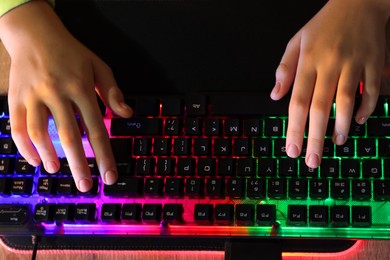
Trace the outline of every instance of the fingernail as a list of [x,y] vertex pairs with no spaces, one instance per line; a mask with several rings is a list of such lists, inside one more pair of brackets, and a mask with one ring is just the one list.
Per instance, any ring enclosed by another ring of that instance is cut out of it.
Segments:
[[337,135],[335,139],[335,143],[338,145],[343,145],[345,143],[346,139],[346,137],[344,135],[340,134],[338,135]]
[[299,156],[299,151],[298,147],[294,144],[289,144],[287,150],[287,155],[290,157],[295,158]]
[[272,99],[276,99],[278,98],[278,94],[280,90],[281,86],[280,82],[276,82],[276,83],[270,95]]
[[29,160],[29,164],[35,167],[39,166],[40,164],[40,160],[38,159],[32,158]]
[[92,184],[90,180],[86,179],[82,179],[78,181],[78,188],[81,192],[85,192],[89,191],[92,187]]
[[117,175],[116,171],[112,170],[108,170],[108,172],[107,170],[104,176],[104,183],[109,185],[114,184],[117,180]]
[[363,117],[365,116],[359,118],[355,121],[359,124],[364,124],[366,122],[367,118],[368,117]]
[[50,173],[54,173],[57,172],[58,168],[57,164],[53,161],[48,161],[45,166],[46,170]]
[[311,168],[317,168],[319,165],[319,159],[318,155],[314,154],[310,154],[307,160],[307,166]]
[[132,108],[125,103],[126,102],[121,102],[120,105],[123,109],[127,110],[132,111]]

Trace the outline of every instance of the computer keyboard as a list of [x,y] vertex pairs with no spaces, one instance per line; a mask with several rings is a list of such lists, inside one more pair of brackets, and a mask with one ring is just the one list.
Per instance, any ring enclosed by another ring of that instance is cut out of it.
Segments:
[[205,95],[152,97],[148,96],[132,97],[126,101],[134,108],[135,116],[129,119],[122,119],[108,113],[103,115],[108,130],[119,173],[119,180],[113,185],[104,185],[99,175],[92,151],[85,135],[83,141],[94,183],[93,188],[84,194],[77,190],[56,133],[54,123],[50,121],[49,130],[61,162],[61,170],[55,174],[47,174],[42,167],[33,168],[19,155],[11,137],[6,98],[1,99],[0,105],[3,110],[0,120],[0,235],[128,235],[187,236],[319,238],[363,238],[390,239],[390,114],[387,107],[390,97],[381,96],[373,116],[363,126],[352,122],[350,136],[347,142],[341,146],[334,145],[331,140],[335,111],[333,107],[324,146],[324,154],[321,166],[317,169],[308,168],[304,162],[304,150],[301,157],[294,159],[287,157],[285,151],[285,136],[288,120],[288,98],[278,102],[270,100],[268,94],[210,94]]

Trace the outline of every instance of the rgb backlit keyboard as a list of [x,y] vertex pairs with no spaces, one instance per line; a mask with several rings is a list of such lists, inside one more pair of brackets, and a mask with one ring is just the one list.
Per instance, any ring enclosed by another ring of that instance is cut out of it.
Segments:
[[55,174],[47,174],[42,167],[33,168],[19,155],[11,137],[6,98],[0,100],[3,111],[0,121],[1,132],[0,143],[0,235],[83,235],[100,234],[105,235],[228,236],[338,238],[390,238],[390,115],[388,109],[389,96],[380,97],[376,111],[366,124],[360,125],[352,122],[350,136],[347,142],[341,146],[334,145],[331,140],[335,112],[333,108],[325,141],[322,165],[317,169],[308,168],[304,162],[304,152],[298,160],[287,157],[285,151],[288,100],[273,102],[265,95],[210,95],[155,97],[142,96],[129,99],[128,103],[134,108],[135,116],[130,120],[104,115],[119,173],[119,180],[113,185],[104,185],[99,176],[92,151],[85,136],[83,141],[94,183],[93,189],[86,193],[80,193],[76,188],[57,136],[53,121],[49,125],[49,130],[61,161],[61,170]]

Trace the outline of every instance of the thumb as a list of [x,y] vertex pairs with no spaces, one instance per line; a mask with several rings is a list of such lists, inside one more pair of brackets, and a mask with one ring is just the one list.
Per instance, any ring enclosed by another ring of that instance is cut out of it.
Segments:
[[106,106],[112,110],[116,114],[122,117],[128,118],[132,116],[133,111],[124,101],[123,95],[116,82],[113,74],[111,70],[108,65],[103,62],[103,61],[96,57],[93,62],[93,66],[95,78],[96,90],[98,94]]
[[295,76],[300,52],[300,41],[301,37],[299,31],[289,42],[283,55],[280,63],[276,70],[275,75],[275,79],[276,83],[270,95],[273,100],[278,100],[285,96],[291,87]]

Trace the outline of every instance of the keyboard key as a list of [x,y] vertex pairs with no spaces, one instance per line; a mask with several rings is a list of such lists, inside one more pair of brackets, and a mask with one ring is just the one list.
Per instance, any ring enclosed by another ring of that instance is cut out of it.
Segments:
[[232,151],[232,140],[229,138],[215,138],[214,141],[213,149],[215,157],[216,156],[227,156],[231,155]]
[[232,204],[216,204],[215,207],[215,218],[216,224],[223,225],[232,225],[234,221],[234,205]]
[[38,203],[37,205],[36,203],[34,214],[34,221],[39,222],[48,223],[52,223],[54,220],[54,208],[55,210],[54,204],[46,204]]
[[262,132],[262,121],[259,119],[245,119],[243,125],[244,123],[244,135],[247,136],[259,136]]
[[207,118],[205,121],[205,125],[204,132],[206,136],[216,136],[220,135],[221,131],[221,119],[211,118]]
[[194,211],[194,219],[197,223],[202,224],[209,224],[213,222],[214,220],[214,208],[212,204],[195,204]]
[[162,131],[162,120],[158,118],[137,118],[132,118],[127,119],[119,118],[113,118],[111,121],[111,135],[114,136],[152,136],[161,135]]
[[62,203],[60,204],[56,204],[54,208],[54,219],[57,224],[66,223],[74,223],[75,219],[74,218],[75,208],[75,204],[73,203]]
[[81,223],[91,223],[95,221],[96,217],[96,204],[92,203],[80,203],[75,206],[75,212],[74,217],[76,222]]
[[227,194],[230,198],[235,199],[239,199],[245,197],[246,183],[244,178],[229,178],[227,181]]
[[242,125],[239,119],[237,118],[229,118],[223,121],[224,134],[228,136],[240,136],[242,133]]
[[5,154],[9,155],[16,154],[17,149],[15,144],[11,138],[0,138],[0,154]]
[[216,172],[216,159],[214,158],[199,158],[197,167],[198,169],[198,175],[201,176],[215,176]]
[[207,107],[206,109],[207,104],[205,96],[192,95],[185,97],[185,104],[186,112],[188,116],[200,116],[205,115],[206,111]]
[[350,210],[349,206],[339,205],[335,206],[330,207],[330,221],[332,226],[337,227],[346,227],[350,225]]
[[24,174],[33,175],[35,172],[36,168],[29,164],[26,159],[22,158],[23,157],[18,157],[17,159],[16,157],[15,172],[18,174]]
[[368,135],[373,136],[389,136],[390,130],[390,118],[370,118],[367,122],[367,127]]
[[307,206],[305,205],[288,205],[288,214],[287,225],[294,226],[303,226],[307,224]]
[[136,175],[139,176],[153,176],[155,173],[155,163],[156,165],[155,158],[148,157],[150,158],[138,158],[136,161]]
[[250,226],[254,224],[255,214],[255,209],[254,205],[250,204],[236,204],[236,223],[237,225],[241,225]]
[[187,179],[186,180],[186,185],[185,192],[186,196],[190,197],[191,198],[196,198],[203,197],[204,195],[204,188],[205,182],[204,184],[204,179],[198,178],[189,178]]
[[3,178],[0,178],[0,196],[5,196],[5,197],[10,195],[11,194],[11,190],[12,178],[5,177],[1,177]]
[[280,119],[276,119],[272,118],[270,119],[266,119],[264,122],[264,134],[267,136],[275,137],[276,136],[282,136],[283,132],[282,124],[282,120]]
[[142,207],[142,205],[138,203],[132,203],[130,204],[128,203],[124,204],[123,203],[121,220],[127,223],[137,223],[141,221]]
[[144,180],[143,178],[133,177],[123,176],[119,176],[117,181],[115,184],[109,185],[104,185],[104,192],[105,196],[118,197],[138,197],[142,195],[143,194]]
[[146,222],[155,223],[160,223],[161,219],[162,209],[162,205],[160,204],[144,204],[143,208],[142,209],[142,221]]
[[202,134],[201,121],[199,118],[187,118],[185,122],[185,135],[190,136],[198,136]]
[[325,199],[329,197],[329,185],[328,180],[324,179],[311,179],[310,182],[310,198],[315,199]]
[[371,207],[369,206],[352,206],[352,226],[357,227],[370,227],[372,219],[371,218]]
[[[137,156],[146,156],[151,155],[151,139],[149,138],[136,138],[134,139],[133,150],[133,154]],[[124,149],[119,149],[116,151],[120,151],[125,154],[127,153],[122,150]],[[127,159],[126,157],[125,161]],[[118,140],[120,140],[119,138]]]
[[6,157],[4,158],[0,158],[0,174],[14,174],[15,164],[15,158]]
[[49,177],[40,177],[38,180],[38,185],[37,189],[38,193],[39,194],[43,196],[52,196],[56,194],[58,185],[57,182],[57,178]]
[[162,216],[164,223],[177,224],[181,224],[183,221],[183,210],[184,212],[183,205],[181,204],[165,204],[163,209]]
[[381,178],[382,176],[382,163],[380,159],[364,159],[365,160],[362,160],[363,178]]
[[386,179],[388,180],[374,180],[374,199],[377,201],[390,201],[390,180]]
[[20,225],[25,224],[29,217],[29,206],[25,205],[20,205],[14,204],[12,205],[0,205],[0,224],[3,225]]
[[339,200],[351,198],[350,197],[350,184],[349,180],[343,179],[335,179],[331,181],[331,197],[335,199],[341,199]]
[[134,108],[134,111],[137,116],[155,116],[159,115],[160,107],[160,103],[158,99],[153,97],[139,97],[134,101],[136,102],[131,101],[127,101],[129,105],[130,104],[135,103],[132,107]]
[[221,178],[209,178],[207,179],[206,180],[206,197],[207,197],[215,199],[221,199],[225,197],[225,180]]
[[165,183],[165,194],[166,196],[176,198],[185,196],[184,195],[184,179],[182,178],[166,178]]
[[286,184],[287,179],[278,178],[280,179],[272,178],[270,179],[268,179],[268,196],[275,199],[282,199],[286,198],[287,185]]
[[13,178],[11,182],[11,192],[13,195],[30,196],[32,193],[33,183],[33,179],[31,178]]
[[256,172],[257,160],[253,158],[239,158],[237,161],[237,176],[240,177],[254,177],[256,176]]
[[267,204],[263,204],[265,205],[259,204],[261,205],[256,205],[256,223],[261,226],[270,226],[275,224],[276,220],[276,207],[275,205]]
[[156,170],[156,175],[161,176],[173,176],[175,172],[174,173],[175,165],[175,159],[173,158],[158,158]]
[[293,199],[306,199],[308,195],[308,187],[307,180],[305,179],[298,179],[294,178],[289,180],[289,197]]
[[116,204],[104,204],[102,205],[101,214],[101,219],[103,222],[112,223],[118,222],[120,221],[121,211],[121,204],[120,204],[114,203]]
[[371,199],[371,182],[368,180],[352,180],[352,198],[355,200],[367,200]]
[[266,197],[266,180],[262,178],[248,178],[250,179],[246,179],[247,185],[247,197],[251,198],[252,199],[265,199]]
[[145,181],[144,190],[144,194],[147,196],[151,197],[155,197],[157,198],[162,196],[163,194],[164,183],[164,179],[162,178],[146,178]]
[[232,158],[220,158],[218,159],[217,168],[217,175],[220,176],[234,176],[236,172],[236,159]]
[[164,116],[181,116],[183,113],[183,109],[184,107],[183,102],[180,98],[176,97],[170,97],[168,98],[163,98],[160,100],[161,104],[161,115]]
[[341,162],[341,176],[344,178],[355,178],[360,177],[360,161],[356,159],[342,159]]
[[64,177],[62,178],[58,178],[57,185],[57,191],[58,195],[63,196],[75,196],[77,192],[77,188],[75,183],[73,177]]
[[327,226],[329,221],[328,216],[328,207],[326,206],[315,206],[313,205],[309,207],[309,221],[310,225],[315,226]]
[[194,176],[195,174],[195,166],[196,162],[194,158],[178,158],[177,165],[177,175],[180,176]]
[[164,135],[171,136],[179,136],[181,133],[181,127],[182,123],[179,119],[175,118],[166,118],[164,121]]
[[187,138],[175,138],[174,141],[174,155],[179,156],[185,156],[190,155],[192,146],[191,145],[191,139]]

